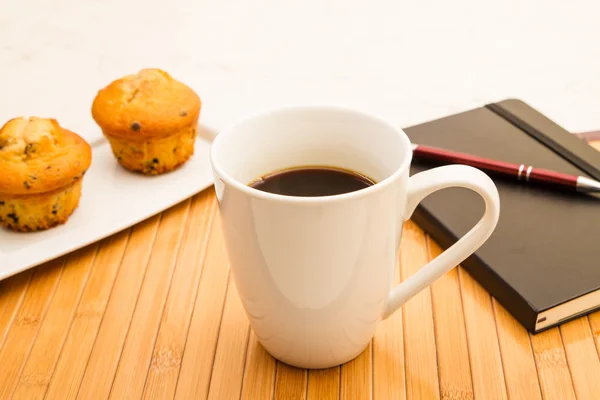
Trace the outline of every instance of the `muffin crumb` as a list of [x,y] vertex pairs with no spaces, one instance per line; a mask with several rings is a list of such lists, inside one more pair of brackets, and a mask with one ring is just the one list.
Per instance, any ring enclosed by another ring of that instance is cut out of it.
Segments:
[[28,145],[27,143],[25,150],[25,154],[28,155],[35,152],[35,144],[31,143],[29,143]]

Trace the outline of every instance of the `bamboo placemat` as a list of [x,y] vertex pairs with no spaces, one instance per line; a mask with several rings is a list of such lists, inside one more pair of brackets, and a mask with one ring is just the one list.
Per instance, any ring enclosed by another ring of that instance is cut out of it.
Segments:
[[[519,323],[461,268],[454,269],[404,305],[403,309],[381,324],[372,343],[364,353],[350,363],[327,370],[309,371],[292,368],[271,358],[258,343],[249,326],[230,274],[213,189],[209,189],[154,217],[98,243],[0,282],[0,399],[132,399],[143,398],[166,399],[270,399],[397,399],[600,399],[600,311],[532,337]],[[442,250],[413,223],[406,224],[395,280],[409,276]]]

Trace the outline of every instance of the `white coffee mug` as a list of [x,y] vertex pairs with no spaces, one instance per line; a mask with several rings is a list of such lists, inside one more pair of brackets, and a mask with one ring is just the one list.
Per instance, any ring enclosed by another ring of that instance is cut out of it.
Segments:
[[[388,317],[410,298],[468,257],[486,241],[496,226],[500,207],[497,189],[488,175],[472,167],[456,165],[440,167],[409,177],[412,150],[410,141],[402,130],[376,117],[357,111],[336,107],[289,107],[263,113],[249,118],[218,134],[211,148],[211,162],[232,275],[253,330],[266,350],[276,358],[290,365],[305,368],[326,368],[349,361],[361,353],[373,338],[378,321]],[[476,226],[450,248],[399,285],[393,286],[393,273],[403,226],[421,200],[432,192],[449,187],[464,187],[479,193],[485,201],[485,213]],[[358,172],[379,182],[365,189],[338,195],[319,197],[296,197],[263,192],[247,185],[264,174],[299,166],[332,166]]]

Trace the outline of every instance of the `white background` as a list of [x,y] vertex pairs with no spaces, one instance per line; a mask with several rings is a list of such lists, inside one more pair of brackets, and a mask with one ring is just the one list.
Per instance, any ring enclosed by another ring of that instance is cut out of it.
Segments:
[[98,89],[114,79],[146,67],[161,67],[194,88],[204,101],[201,120],[218,129],[247,114],[280,105],[304,103],[330,103],[355,107],[376,113],[403,127],[509,97],[521,98],[571,131],[600,130],[600,1],[517,0],[397,1],[322,1],[146,0],[137,2],[113,0],[56,0],[50,1],[0,0],[0,124],[17,115],[55,116],[61,124],[92,140],[100,135],[90,115],[90,105]]

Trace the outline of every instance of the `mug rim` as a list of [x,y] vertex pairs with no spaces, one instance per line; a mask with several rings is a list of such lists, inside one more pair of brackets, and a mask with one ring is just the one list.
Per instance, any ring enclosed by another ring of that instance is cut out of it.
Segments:
[[[383,190],[400,178],[411,162],[413,153],[410,140],[404,131],[381,117],[367,112],[343,106],[329,105],[301,105],[297,106],[287,106],[272,108],[252,114],[229,126],[219,132],[215,137],[211,145],[209,157],[211,165],[219,179],[225,183],[234,187],[247,195],[265,200],[270,200],[308,204],[343,201],[362,198],[379,191]],[[365,188],[351,192],[334,195],[322,196],[296,196],[277,194],[256,189],[232,177],[216,163],[216,149],[222,137],[230,135],[232,131],[245,124],[254,120],[271,116],[284,111],[311,111],[309,110],[330,111],[339,111],[356,114],[373,120],[392,129],[405,144],[404,156],[399,167],[391,174],[383,180]]]

